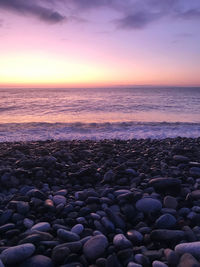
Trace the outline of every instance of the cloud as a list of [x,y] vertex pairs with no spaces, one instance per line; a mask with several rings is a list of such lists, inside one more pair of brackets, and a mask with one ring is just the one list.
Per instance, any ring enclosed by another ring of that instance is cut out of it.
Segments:
[[133,14],[131,14],[126,16],[121,19],[116,20],[116,24],[121,28],[134,29],[141,29],[145,27],[152,22],[160,18],[160,14],[149,13],[143,12],[137,12]]
[[189,10],[188,10],[184,12],[179,14],[179,18],[180,17],[184,19],[200,19],[200,9],[191,9]]
[[39,19],[48,23],[58,23],[67,20],[77,23],[83,23],[88,20],[81,16],[86,14],[85,11],[89,10],[94,12],[101,8],[106,8],[111,9],[117,12],[119,19],[111,20],[118,28],[127,29],[143,29],[163,18],[167,18],[173,20],[180,18],[185,20],[194,19],[200,19],[200,0],[195,0],[191,1],[185,0],[0,0],[0,9],[4,9],[27,16],[29,15],[37,17]]
[[65,17],[55,10],[41,5],[35,0],[36,1],[26,0],[0,0],[0,8],[3,9],[8,10],[13,12],[18,13],[25,15],[31,15],[36,17],[46,22],[51,23],[57,23],[62,21],[66,18]]

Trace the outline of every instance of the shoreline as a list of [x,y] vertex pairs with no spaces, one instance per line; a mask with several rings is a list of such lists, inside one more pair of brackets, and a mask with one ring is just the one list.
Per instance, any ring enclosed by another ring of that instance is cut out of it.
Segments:
[[120,266],[136,267],[143,266],[183,266],[184,261],[199,265],[200,234],[200,137],[196,138],[177,137],[177,138],[156,139],[104,140],[97,141],[87,140],[57,141],[53,140],[21,142],[0,142],[0,266],[2,261],[5,266],[31,267],[35,264],[47,267],[68,266]]

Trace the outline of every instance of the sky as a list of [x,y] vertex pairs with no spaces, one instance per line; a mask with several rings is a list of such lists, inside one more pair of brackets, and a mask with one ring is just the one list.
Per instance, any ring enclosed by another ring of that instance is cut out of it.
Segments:
[[62,87],[75,86],[157,85],[200,86],[200,0],[0,0],[0,86],[37,86],[41,87],[58,86]]

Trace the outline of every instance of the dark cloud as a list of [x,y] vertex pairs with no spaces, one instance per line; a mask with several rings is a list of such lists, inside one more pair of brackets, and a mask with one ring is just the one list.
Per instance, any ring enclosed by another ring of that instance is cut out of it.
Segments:
[[123,19],[116,20],[117,25],[122,28],[133,29],[141,29],[145,27],[152,22],[160,18],[160,14],[156,14],[144,12],[136,12],[136,13],[128,15],[122,18]]
[[66,18],[65,17],[55,10],[51,9],[52,8],[45,7],[41,5],[35,0],[36,1],[24,0],[0,0],[0,8],[12,11],[13,12],[14,12],[26,15],[31,15],[35,16],[40,19],[46,22],[51,23],[57,23],[62,21]]
[[85,18],[81,18],[83,13],[84,15],[86,10],[92,10],[94,11],[102,7],[112,9],[118,12],[120,18],[114,21],[117,27],[128,29],[142,29],[155,22],[163,18],[167,17],[171,19],[175,19],[180,18],[185,19],[200,19],[200,1],[178,0],[0,0],[0,9],[4,9],[24,15],[31,15],[49,23],[56,23],[61,22],[66,19],[66,13],[69,21],[76,22],[86,22]]
[[189,10],[188,10],[184,12],[179,14],[179,18],[180,17],[184,19],[200,19],[200,9],[191,9]]

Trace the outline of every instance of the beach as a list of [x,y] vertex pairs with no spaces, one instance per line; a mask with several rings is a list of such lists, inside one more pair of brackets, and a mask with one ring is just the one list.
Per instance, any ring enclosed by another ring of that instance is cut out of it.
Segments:
[[199,266],[200,238],[200,138],[188,138],[178,137],[159,140],[147,139],[84,141],[73,140],[69,141],[58,141],[54,140],[26,142],[0,143],[0,260],[0,266],[18,266],[22,267],[43,266],[47,267],[58,266],[126,266],[130,267],[149,266]]

